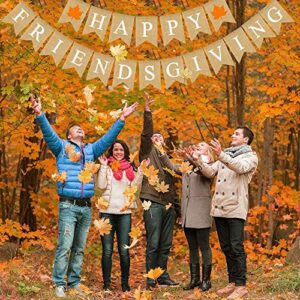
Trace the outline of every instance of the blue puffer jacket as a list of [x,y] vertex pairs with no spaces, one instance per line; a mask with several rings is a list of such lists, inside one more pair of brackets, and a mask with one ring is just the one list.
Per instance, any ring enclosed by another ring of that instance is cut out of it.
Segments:
[[[48,146],[55,156],[58,173],[65,171],[67,172],[67,178],[65,182],[57,182],[57,188],[58,194],[61,196],[76,198],[91,198],[94,194],[94,180],[91,180],[89,183],[85,184],[79,181],[78,176],[80,171],[84,169],[87,162],[92,162],[107,150],[112,144],[125,124],[119,118],[108,131],[108,132],[93,144],[84,144],[81,149],[77,144],[70,141],[61,139],[58,136],[51,126],[44,114],[40,116],[37,116],[36,119],[43,133],[44,138]],[[75,163],[70,160],[66,152],[65,148],[67,144],[71,144],[74,148],[76,152],[80,152],[80,160]]]

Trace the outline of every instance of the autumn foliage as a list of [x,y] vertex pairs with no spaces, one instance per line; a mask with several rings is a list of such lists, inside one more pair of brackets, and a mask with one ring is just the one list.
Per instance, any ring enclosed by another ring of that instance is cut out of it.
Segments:
[[[242,122],[254,131],[255,139],[252,145],[259,157],[259,166],[252,182],[249,197],[249,215],[246,227],[246,239],[245,244],[248,260],[260,264],[279,261],[284,262],[290,248],[299,234],[300,224],[299,183],[300,161],[300,118],[299,75],[300,65],[298,56],[300,27],[300,7],[297,0],[290,0],[286,7],[296,23],[282,26],[280,35],[273,39],[267,40],[257,53],[247,55],[239,66],[223,67],[218,76],[210,77],[201,76],[193,83],[186,86],[176,83],[169,89],[162,92],[153,88],[148,90],[155,100],[153,116],[155,126],[167,139],[167,151],[174,157],[174,147],[189,145],[204,140],[209,142],[213,136],[217,136],[225,148],[230,143],[230,135],[235,127]],[[18,41],[9,25],[0,23],[0,235],[0,244],[10,240],[19,243],[21,251],[37,245],[50,250],[55,248],[57,229],[57,198],[55,181],[63,181],[67,174],[58,174],[55,165],[55,159],[49,151],[35,122],[28,100],[29,95],[33,93],[41,96],[43,108],[59,136],[63,138],[70,123],[80,124],[86,132],[87,141],[94,141],[106,131],[114,121],[115,114],[110,114],[124,106],[123,98],[130,104],[137,100],[140,104],[138,111],[126,121],[126,125],[119,137],[127,141],[132,152],[131,159],[137,163],[137,152],[139,148],[143,114],[143,92],[136,89],[130,92],[122,86],[112,90],[110,78],[109,86],[103,86],[97,79],[87,82],[77,76],[73,70],[62,70],[48,57],[43,57],[34,52],[30,43]],[[149,44],[128,48],[128,58],[143,59],[155,59],[171,57],[208,45],[234,29],[231,23],[210,36],[202,34],[195,41],[184,44],[174,40],[165,48],[160,40],[158,49]],[[105,40],[101,43],[95,34],[85,35],[73,31],[69,24],[58,25],[57,21],[63,9],[63,1],[31,1],[31,8],[54,28],[59,28],[62,33],[92,49],[109,53],[111,45]],[[148,15],[161,14],[163,9],[169,14],[183,11],[186,2],[154,1],[137,1],[112,0],[105,1],[107,9],[114,10],[122,7],[122,13]],[[95,207],[102,208],[106,206],[98,191],[94,202],[95,222],[90,234],[89,243],[110,231],[111,225],[106,220],[98,220]],[[139,229],[134,229],[131,233],[137,244],[143,242],[140,238],[143,232],[142,211],[150,207],[145,200],[134,216]],[[183,232],[179,227],[174,236],[173,255],[184,257],[187,251]],[[144,173],[159,192],[167,192],[168,185],[158,180],[156,169],[145,167]],[[213,262],[219,267],[225,265],[215,231],[210,238],[213,248]],[[245,20],[256,13],[268,0],[250,1],[244,10]],[[92,179],[99,166],[91,163],[80,175],[80,180],[87,183]],[[0,18],[7,14],[19,1],[15,0],[0,2]],[[85,87],[91,85],[95,88],[88,102],[84,94]],[[75,6],[67,13],[75,19],[80,18],[81,13]],[[214,15],[217,20],[225,13],[222,7],[215,6]],[[72,148],[65,150],[74,162],[79,158]],[[137,190],[133,188],[126,193],[130,205]],[[190,8],[198,6],[207,1],[192,1],[188,3]],[[147,299],[141,290],[136,290],[137,299]],[[181,172],[188,172],[190,166],[182,163]],[[156,277],[158,269],[147,275]],[[228,1],[232,9],[236,1]],[[180,179],[177,184],[180,195]]]

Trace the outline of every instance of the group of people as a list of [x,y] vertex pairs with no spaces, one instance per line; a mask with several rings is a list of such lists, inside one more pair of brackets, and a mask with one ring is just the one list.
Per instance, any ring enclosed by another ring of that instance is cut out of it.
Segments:
[[[123,210],[126,199],[124,192],[128,186],[140,186],[140,198],[142,202],[150,203],[150,208],[144,211],[144,221],[146,232],[146,272],[159,267],[164,271],[156,281],[147,277],[146,288],[151,289],[157,285],[166,286],[179,286],[169,276],[167,264],[173,237],[173,228],[176,220],[181,223],[188,242],[189,250],[191,280],[184,290],[199,288],[203,291],[211,289],[212,253],[209,242],[210,231],[213,217],[216,225],[219,241],[226,258],[229,285],[216,292],[222,297],[226,296],[230,299],[241,298],[247,294],[246,283],[246,257],[243,245],[244,228],[248,207],[248,186],[259,162],[250,145],[254,137],[252,131],[246,127],[237,127],[232,136],[231,147],[223,150],[218,140],[214,139],[209,146],[204,142],[177,151],[177,154],[192,165],[192,171],[183,173],[179,165],[173,164],[167,153],[163,151],[164,139],[160,132],[154,131],[151,109],[152,98],[145,93],[144,121],[139,153],[140,167],[138,168],[129,160],[129,148],[124,141],[116,139],[126,120],[137,108],[137,103],[123,109],[121,116],[101,138],[92,144],[84,144],[84,130],[78,125],[72,124],[67,131],[66,140],[59,138],[44,115],[40,101],[31,97],[32,106],[46,143],[55,156],[58,172],[67,172],[67,178],[62,182],[57,183],[59,198],[59,232],[52,279],[55,286],[56,297],[65,297],[66,288],[74,289],[80,294],[85,295],[79,283],[84,249],[91,221],[91,198],[94,194],[95,185],[103,191],[102,197],[108,204],[108,208],[100,210],[100,218],[109,219],[112,228],[109,234],[101,236],[102,248],[102,272],[105,291],[111,291],[111,276],[114,236],[117,235],[121,272],[121,284],[123,292],[130,291],[129,281],[130,257],[128,247],[123,246],[129,244],[131,225],[131,210],[136,207],[136,203]],[[97,160],[100,162],[100,169],[95,179],[85,184],[79,180],[78,175],[85,167],[85,163]],[[157,180],[168,185],[168,191],[159,191],[147,176],[143,176],[142,165],[153,166],[157,173]],[[182,198],[180,203],[176,194],[175,181],[172,172],[182,175]],[[78,161],[70,159],[66,146],[73,147],[78,154]],[[217,176],[214,194],[211,198],[211,187],[214,176]],[[200,275],[200,266],[199,247],[201,251],[202,263],[202,279]]]

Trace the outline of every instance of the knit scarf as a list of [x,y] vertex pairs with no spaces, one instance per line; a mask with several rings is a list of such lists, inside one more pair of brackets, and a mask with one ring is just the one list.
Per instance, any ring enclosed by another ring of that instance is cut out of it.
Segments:
[[229,155],[229,156],[233,158],[238,156],[239,155],[249,152],[252,152],[252,150],[251,146],[247,145],[242,145],[240,146],[232,147],[224,149],[224,152]]
[[[117,180],[121,180],[123,176],[123,171],[125,171],[127,179],[130,181],[133,181],[135,177],[135,176],[132,165],[127,160],[123,159],[122,160],[117,162],[119,163],[119,167],[116,171],[115,169],[113,170],[112,168],[114,178]],[[110,156],[108,159],[108,163],[110,167],[111,167],[113,163],[117,161],[113,156]]]

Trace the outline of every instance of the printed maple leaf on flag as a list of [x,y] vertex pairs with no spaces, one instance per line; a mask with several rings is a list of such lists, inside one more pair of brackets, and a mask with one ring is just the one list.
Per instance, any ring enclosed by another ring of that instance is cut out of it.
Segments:
[[99,232],[101,236],[108,234],[109,234],[112,228],[112,224],[111,226],[109,219],[102,218],[99,220],[94,220],[94,224],[97,229]]
[[76,7],[70,7],[67,14],[70,18],[74,18],[76,20],[80,20],[82,14],[82,10],[81,12],[79,5],[74,6]]
[[218,5],[214,5],[214,7],[212,13],[213,16],[215,20],[218,20],[227,14],[227,12],[224,7],[223,5],[219,6]]
[[150,269],[150,271],[145,275],[143,276],[151,279],[152,279],[156,281],[164,272],[164,270],[159,267],[154,269]]
[[86,170],[81,170],[78,176],[79,181],[83,183],[89,183],[92,179],[92,172],[91,174],[90,170],[84,169]]
[[103,197],[101,197],[97,199],[96,207],[100,210],[106,210],[108,208],[109,204],[108,202],[103,199]]

